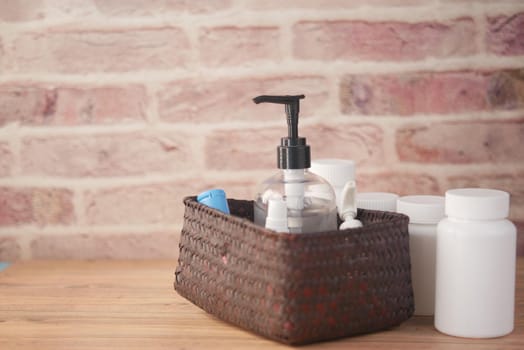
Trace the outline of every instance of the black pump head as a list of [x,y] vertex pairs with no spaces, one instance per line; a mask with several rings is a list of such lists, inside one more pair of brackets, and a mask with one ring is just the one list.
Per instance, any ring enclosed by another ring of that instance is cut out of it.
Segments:
[[295,95],[275,96],[263,95],[252,99],[256,104],[263,103],[271,103],[284,104],[287,118],[288,130],[288,137],[281,138],[281,144],[277,149],[277,157],[278,167],[282,169],[301,169],[310,168],[311,159],[310,152],[310,147],[306,143],[306,139],[298,136],[298,118],[300,107],[300,100],[306,97],[303,95]]

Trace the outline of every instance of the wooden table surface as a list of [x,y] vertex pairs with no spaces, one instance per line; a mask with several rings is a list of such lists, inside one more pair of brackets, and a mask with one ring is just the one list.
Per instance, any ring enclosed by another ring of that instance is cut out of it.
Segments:
[[[178,295],[172,288],[173,277],[176,261],[32,261],[15,263],[0,273],[0,350],[21,349],[171,349],[275,349],[292,348],[260,337],[225,323],[210,316]],[[307,349],[506,349],[524,349],[524,258],[519,258],[518,265],[516,311],[516,323],[514,332],[506,337],[484,340],[456,338],[438,333],[433,327],[432,317],[414,317],[396,328],[383,332],[301,347]]]

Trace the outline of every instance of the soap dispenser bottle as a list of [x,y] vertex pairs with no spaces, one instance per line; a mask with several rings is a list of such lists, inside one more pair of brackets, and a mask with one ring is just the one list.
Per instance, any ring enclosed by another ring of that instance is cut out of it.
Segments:
[[[281,138],[281,144],[277,148],[277,165],[281,171],[266,180],[259,186],[254,205],[254,218],[256,224],[281,232],[300,233],[306,233],[321,232],[337,230],[337,211],[335,194],[329,183],[320,177],[308,171],[311,165],[310,146],[306,144],[306,139],[298,136],[298,122],[300,99],[306,98],[304,95],[292,96],[270,96],[264,95],[254,98],[254,103],[271,103],[284,104],[287,117],[288,136]],[[287,218],[287,229],[281,225],[274,226],[275,219],[271,215],[275,215],[281,220]],[[268,205],[276,203],[284,201],[286,205],[272,206],[271,210],[268,210]],[[275,213],[275,208],[281,208],[279,213]]]

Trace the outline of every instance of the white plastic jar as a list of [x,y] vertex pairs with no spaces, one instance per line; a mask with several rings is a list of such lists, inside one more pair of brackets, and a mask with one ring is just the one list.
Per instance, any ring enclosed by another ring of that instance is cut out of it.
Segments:
[[435,296],[436,241],[437,237],[437,225],[444,216],[444,196],[415,195],[413,196],[406,196],[398,198],[397,207],[397,212],[407,215],[410,219],[408,228],[410,244],[411,272],[414,295],[415,307],[414,315],[432,316],[434,314]]
[[515,282],[516,258],[516,227],[506,219],[509,213],[509,193],[497,190],[472,188],[450,190],[446,192],[445,209],[447,217],[438,224],[437,245],[435,327],[441,332],[455,336],[477,338],[486,338],[502,336],[512,332],[514,324]]
[[399,197],[397,194],[386,192],[362,192],[356,194],[356,202],[357,208],[363,209],[396,212],[397,208],[397,201]]

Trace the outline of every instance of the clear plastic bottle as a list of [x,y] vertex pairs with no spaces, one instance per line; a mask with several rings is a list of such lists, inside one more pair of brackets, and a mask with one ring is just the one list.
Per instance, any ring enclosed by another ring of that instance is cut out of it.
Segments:
[[440,331],[447,334],[461,337],[482,338],[498,337],[510,333],[514,327],[515,281],[516,259],[516,228],[507,218],[509,211],[509,193],[497,190],[471,188],[450,190],[446,192],[445,203],[446,218],[439,222],[437,232],[436,298],[435,309],[435,327]]
[[[335,194],[329,183],[320,177],[309,172],[311,164],[310,148],[305,138],[298,136],[298,126],[299,104],[304,95],[292,96],[269,96],[263,95],[255,98],[254,103],[273,103],[284,104],[287,116],[288,136],[281,138],[281,144],[277,148],[277,167],[282,170],[262,183],[255,198],[254,211],[255,223],[278,232],[303,233],[310,233],[337,230],[337,210]],[[287,219],[287,228],[281,223]],[[268,211],[268,203],[274,204]]]
[[268,202],[272,199],[281,199],[286,202],[287,210],[287,222],[289,233],[307,233],[337,230],[337,211],[335,199],[335,195],[330,185],[320,177],[311,173],[306,169],[300,170],[284,170],[276,174],[265,181],[261,184],[255,200],[254,213],[255,223],[262,226],[266,226],[266,219],[268,212]]

